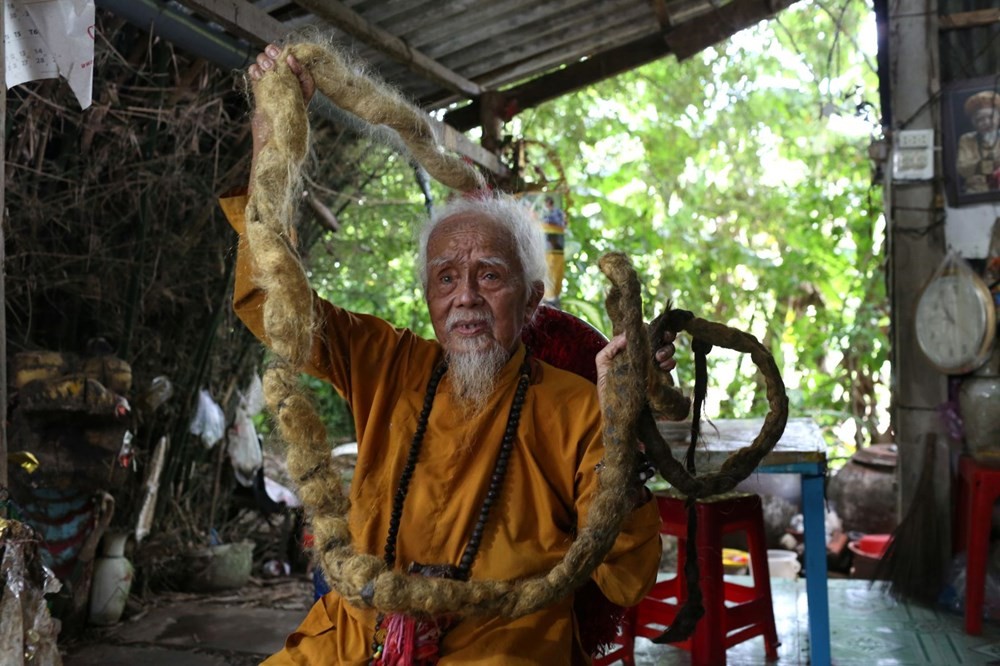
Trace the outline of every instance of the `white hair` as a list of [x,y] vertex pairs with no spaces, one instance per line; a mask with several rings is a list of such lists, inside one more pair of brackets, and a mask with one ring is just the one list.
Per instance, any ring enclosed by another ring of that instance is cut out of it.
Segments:
[[497,192],[491,192],[473,197],[457,196],[440,208],[435,208],[430,217],[424,224],[419,233],[417,269],[422,285],[426,291],[429,277],[428,268],[427,245],[433,231],[443,221],[459,215],[474,215],[492,221],[510,233],[516,248],[523,275],[526,295],[530,296],[537,283],[545,283],[547,275],[547,265],[545,259],[545,242],[540,223],[527,205],[510,195]]

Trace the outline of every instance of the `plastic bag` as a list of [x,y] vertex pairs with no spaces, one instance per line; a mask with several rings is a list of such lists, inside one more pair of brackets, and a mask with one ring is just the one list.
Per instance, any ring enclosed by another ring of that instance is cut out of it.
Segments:
[[[966,553],[957,554],[952,561],[946,583],[938,598],[938,602],[950,611],[960,614],[964,614],[967,570]],[[994,568],[989,565],[986,574],[982,617],[989,619],[997,619],[1000,615],[1000,581]]]
[[253,484],[256,471],[263,465],[263,458],[262,449],[250,415],[241,406],[237,411],[234,421],[227,431],[227,446],[231,464],[236,478],[239,483],[247,488]]
[[25,524],[0,518],[0,664],[7,666],[19,666],[23,664],[44,664],[48,666],[60,666],[62,662],[57,643],[59,623],[51,617],[44,594],[57,592],[61,585],[52,572],[42,564],[38,544],[38,535]]
[[154,411],[172,397],[174,390],[172,383],[168,377],[160,375],[152,379],[142,397],[145,408],[151,412]]
[[269,498],[276,503],[283,504],[288,507],[293,508],[302,506],[301,501],[294,492],[285,486],[265,476],[264,481],[265,491]]
[[240,406],[252,417],[258,414],[265,407],[265,401],[263,393],[262,381],[259,376],[255,375],[248,386],[244,395],[242,396]]
[[245,392],[240,394],[240,399],[233,422],[227,432],[228,451],[233,469],[238,482],[245,487],[253,485],[255,475],[263,463],[263,452],[252,418],[264,408],[264,399],[261,380],[256,374]]
[[189,430],[191,434],[198,435],[207,448],[212,448],[225,435],[225,416],[223,410],[212,398],[207,390],[203,389],[199,392],[198,403],[195,414],[190,424]]
[[[825,511],[824,525],[825,529],[825,543],[830,545],[833,536],[842,531],[842,522],[838,514],[832,508],[827,507]],[[789,526],[792,530],[800,533],[804,532],[804,517],[802,513],[797,513],[789,520]]]

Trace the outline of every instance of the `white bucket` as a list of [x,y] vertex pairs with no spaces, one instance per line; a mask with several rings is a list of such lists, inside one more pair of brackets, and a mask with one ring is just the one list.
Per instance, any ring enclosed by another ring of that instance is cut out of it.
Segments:
[[787,550],[775,549],[767,549],[770,578],[782,578],[795,579],[801,569],[801,565],[795,552]]

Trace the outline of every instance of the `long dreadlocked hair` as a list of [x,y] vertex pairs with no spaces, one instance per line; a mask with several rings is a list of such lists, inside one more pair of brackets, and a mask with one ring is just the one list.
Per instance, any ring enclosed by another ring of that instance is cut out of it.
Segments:
[[270,137],[257,156],[246,214],[246,236],[257,267],[256,282],[267,295],[263,312],[265,336],[278,359],[264,375],[265,401],[289,447],[288,466],[303,502],[310,513],[320,561],[331,586],[348,602],[388,612],[437,615],[441,614],[523,616],[561,599],[586,580],[610,549],[629,510],[636,455],[636,423],[642,406],[651,353],[641,317],[640,292],[637,277],[623,254],[602,258],[601,267],[617,288],[621,327],[631,335],[626,352],[616,357],[608,374],[604,425],[605,460],[587,522],[560,563],[545,575],[518,581],[462,581],[403,575],[388,568],[378,556],[354,553],[347,518],[349,506],[332,463],[324,427],[310,399],[302,392],[297,374],[311,351],[313,329],[312,291],[290,238],[289,228],[301,188],[301,168],[308,148],[308,123],[298,81],[285,62],[289,54],[311,73],[319,89],[334,103],[369,123],[385,125],[396,130],[416,160],[435,178],[450,188],[466,192],[482,187],[482,178],[469,164],[442,152],[423,113],[404,100],[396,91],[350,67],[336,51],[310,42],[285,46],[275,69],[256,84],[255,101],[271,126]]

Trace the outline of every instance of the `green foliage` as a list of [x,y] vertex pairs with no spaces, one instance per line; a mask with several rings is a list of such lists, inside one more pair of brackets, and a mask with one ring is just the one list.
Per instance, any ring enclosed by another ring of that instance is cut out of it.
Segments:
[[[860,51],[854,37],[874,20],[866,3],[850,0],[828,10],[821,2],[801,3],[774,19],[681,63],[664,59],[548,104],[522,117],[522,132],[554,148],[566,167],[573,205],[569,229],[580,250],[568,258],[565,308],[589,319],[604,287],[595,259],[611,248],[629,253],[644,279],[648,303],[661,308],[668,299],[700,316],[753,332],[776,354],[788,387],[794,415],[812,415],[825,425],[853,424],[859,442],[885,428],[875,408],[884,409],[888,351],[884,331],[888,321],[881,265],[881,194],[872,185],[866,146],[879,131],[872,112],[878,93],[872,54]],[[714,352],[712,374],[717,390],[715,416],[736,417],[766,412],[750,362]],[[681,349],[679,377],[683,386],[692,385],[692,368]]]
[[329,383],[310,376],[304,376],[305,385],[309,393],[315,401],[318,413],[322,416],[331,440],[339,442],[352,441],[356,439],[353,417],[346,403],[336,392]]

